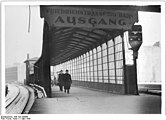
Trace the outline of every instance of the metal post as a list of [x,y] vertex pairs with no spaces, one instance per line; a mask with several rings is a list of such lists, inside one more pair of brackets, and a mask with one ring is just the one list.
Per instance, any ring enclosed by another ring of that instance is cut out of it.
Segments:
[[76,73],[77,69],[77,59],[75,57],[75,77],[77,81],[77,71]]
[[124,35],[123,30],[121,34],[122,41],[122,45],[123,59],[123,71],[124,75],[123,73],[124,77],[123,82],[124,82],[124,86],[125,92],[124,90],[125,94],[128,94],[128,87],[126,77],[126,67],[125,62],[126,64],[125,59],[125,52],[124,39]]
[[[137,78],[137,63],[136,59],[137,61],[137,56],[134,56],[133,54],[134,62],[134,69],[135,67],[134,71],[135,75],[135,79],[136,85],[135,83],[136,86],[135,91],[135,95],[139,95],[138,89]],[[134,54],[138,54],[138,51],[133,51]]]
[[78,56],[78,76],[80,82],[80,58]]
[[76,81],[76,57],[74,60],[74,75]]
[[86,54],[84,54],[84,81],[86,81]]
[[80,57],[78,57],[78,72],[79,82],[80,80]]
[[74,75],[74,59],[72,59],[72,78]]
[[96,58],[97,70],[97,82],[99,82],[99,77],[98,64],[98,51],[96,47]]
[[83,71],[82,62],[82,54],[80,57],[80,62],[81,66],[80,64],[81,67],[81,82],[83,77],[82,76],[83,76],[82,71]]
[[83,56],[83,62],[82,60],[83,64],[82,62],[83,68],[83,81],[85,81],[85,74],[84,61],[84,53]]
[[79,67],[80,77],[80,81],[82,81],[82,73],[81,60],[81,55],[79,58]]
[[71,60],[69,60],[70,72],[71,73],[72,68],[72,64]]
[[87,81],[89,81],[88,78],[88,64],[87,66],[88,62],[87,60],[88,56],[88,51],[86,54],[86,71],[87,75],[86,73],[87,79]]
[[92,62],[93,66],[92,64],[93,68],[93,83],[95,79],[94,78],[94,53],[92,49]]
[[89,53],[89,69],[90,81],[91,83],[91,72],[90,69],[91,71],[90,66],[90,50]]
[[106,43],[107,51],[107,63],[108,75],[108,83],[110,83],[110,79],[109,68],[109,51],[108,46],[108,42]]
[[115,82],[117,85],[117,76],[116,71],[117,73],[116,68],[116,51],[115,46],[116,48],[115,42],[115,38],[113,38],[113,42],[114,52],[114,63],[115,75]]
[[76,64],[77,63],[76,65],[77,69],[77,78],[79,81],[79,61],[77,56],[76,62],[77,60]]
[[104,84],[104,76],[103,63],[103,48],[101,44],[101,59],[102,71],[102,81]]
[[84,53],[82,56],[82,78],[83,76],[82,81],[84,81]]
[[74,59],[71,60],[72,66],[71,72],[72,70],[72,76],[74,76],[74,61],[73,63]]

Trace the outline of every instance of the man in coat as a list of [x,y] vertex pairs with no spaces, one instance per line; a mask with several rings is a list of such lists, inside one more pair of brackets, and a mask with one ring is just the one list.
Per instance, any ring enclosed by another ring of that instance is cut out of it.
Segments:
[[58,84],[61,92],[62,90],[63,92],[64,81],[64,77],[63,70],[61,70],[58,76]]
[[[66,73],[64,74],[64,89],[65,91],[64,92],[67,92],[67,94],[69,94],[69,90],[70,90],[71,84],[72,83],[72,80],[71,80],[71,75],[68,73],[70,71],[66,70]],[[67,90],[67,91],[66,91]]]

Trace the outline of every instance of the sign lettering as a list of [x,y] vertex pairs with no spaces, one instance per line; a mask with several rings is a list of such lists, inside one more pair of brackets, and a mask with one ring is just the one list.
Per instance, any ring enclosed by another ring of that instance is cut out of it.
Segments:
[[48,22],[50,26],[69,27],[79,27],[96,28],[100,28],[119,29],[125,29],[123,30],[131,29],[131,27],[134,23],[138,21],[138,13],[134,11],[127,11],[111,10],[99,9],[81,8],[66,7],[62,6],[63,7],[57,6],[46,6],[41,8],[41,17],[44,17],[47,22]]

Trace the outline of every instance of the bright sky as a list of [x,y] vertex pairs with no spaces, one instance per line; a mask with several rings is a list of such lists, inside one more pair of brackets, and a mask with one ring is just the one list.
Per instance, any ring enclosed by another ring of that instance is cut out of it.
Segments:
[[5,43],[5,65],[11,65],[14,63],[22,63],[26,60],[27,56],[27,53],[29,53],[30,58],[35,57],[40,57],[42,48],[42,39],[43,25],[43,21],[40,17],[40,10],[38,6],[31,6],[31,15],[30,32],[28,32],[29,18],[29,10],[28,6],[6,6],[5,26],[5,38],[6,36]]
[[150,12],[139,12],[139,24],[143,25],[142,26],[143,36],[143,44],[141,45],[146,46],[151,46],[156,42],[161,40],[161,17],[160,13]]
[[[26,60],[27,54],[28,52],[30,56],[30,58],[35,57],[40,57],[42,49],[42,43],[43,21],[40,17],[40,11],[39,6],[31,6],[31,16],[30,31],[28,34],[29,14],[29,10],[28,6],[6,6],[5,13],[6,14],[5,19],[5,65],[11,65],[14,63],[22,63]],[[142,46],[152,46],[155,42],[160,41],[161,37],[161,20],[160,13],[144,12],[139,12],[139,24],[141,24],[143,29],[143,42]]]

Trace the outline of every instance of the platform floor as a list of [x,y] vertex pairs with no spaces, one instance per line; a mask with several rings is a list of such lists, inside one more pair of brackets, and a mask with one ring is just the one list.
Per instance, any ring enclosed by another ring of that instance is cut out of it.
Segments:
[[120,95],[104,92],[77,87],[72,87],[69,94],[59,91],[59,90],[58,86],[53,86],[52,89],[52,98],[47,98],[37,99],[31,109],[29,114],[161,114],[161,96],[145,94],[140,94],[139,96],[133,95]]

